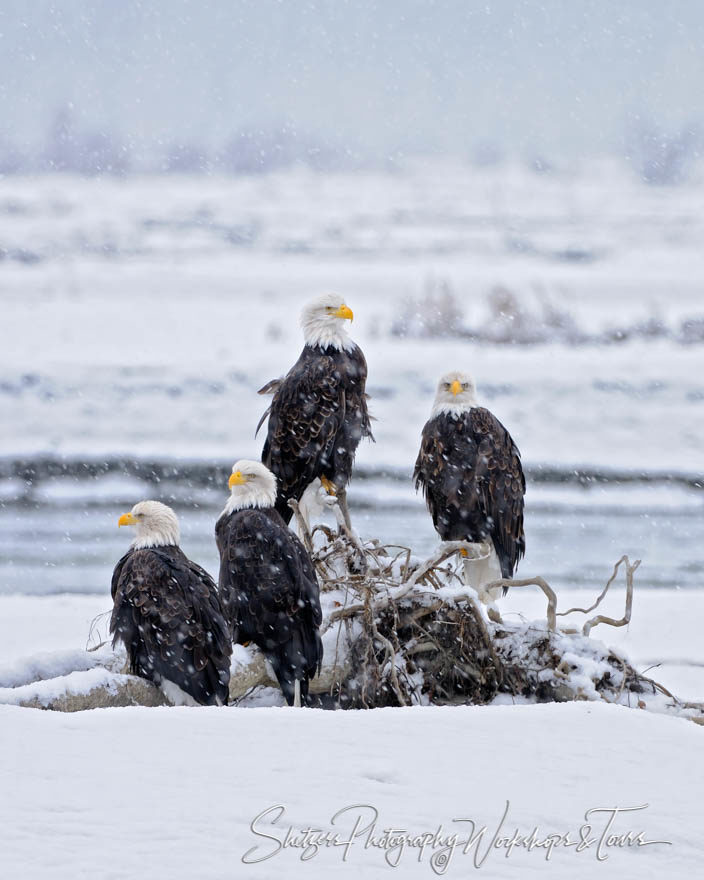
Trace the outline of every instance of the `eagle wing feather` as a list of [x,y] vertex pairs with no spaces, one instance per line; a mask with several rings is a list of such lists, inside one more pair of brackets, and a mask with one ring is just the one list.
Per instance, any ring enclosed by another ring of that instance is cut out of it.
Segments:
[[111,586],[114,604],[110,627],[114,644],[121,640],[127,649],[130,671],[159,683],[163,679],[168,679],[201,703],[227,702],[231,642],[216,587],[212,579],[201,567],[192,562],[176,547],[132,550],[119,561],[114,571]]

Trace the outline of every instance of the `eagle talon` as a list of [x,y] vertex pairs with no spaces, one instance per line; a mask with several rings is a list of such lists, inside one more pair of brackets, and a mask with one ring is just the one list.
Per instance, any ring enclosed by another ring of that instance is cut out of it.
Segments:
[[321,484],[327,493],[332,496],[337,496],[337,490],[334,484],[329,479],[324,476],[320,477]]

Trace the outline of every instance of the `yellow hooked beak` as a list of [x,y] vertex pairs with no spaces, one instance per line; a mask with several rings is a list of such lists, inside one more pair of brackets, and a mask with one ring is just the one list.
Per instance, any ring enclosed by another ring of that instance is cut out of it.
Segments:
[[354,315],[351,309],[345,304],[344,304],[339,307],[337,311],[333,313],[335,317],[345,319],[353,320]]
[[242,475],[241,471],[237,471],[232,473],[228,482],[228,486],[231,490],[233,486],[238,485],[242,485],[246,483],[246,477]]
[[120,516],[118,522],[118,527],[130,525],[136,525],[137,521],[131,512],[129,512]]
[[450,389],[453,395],[457,395],[462,389],[461,383],[457,380],[454,380],[451,385]]

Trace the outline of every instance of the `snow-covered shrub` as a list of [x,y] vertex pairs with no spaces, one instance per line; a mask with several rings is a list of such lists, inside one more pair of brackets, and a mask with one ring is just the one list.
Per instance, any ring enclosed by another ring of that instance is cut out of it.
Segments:
[[679,337],[679,341],[685,344],[699,344],[704,343],[704,317],[699,316],[688,318],[683,320],[680,326]]
[[129,170],[131,158],[128,148],[114,132],[103,130],[95,130],[87,131],[77,128],[72,109],[65,106],[57,111],[50,126],[42,159],[42,166],[45,170],[60,171],[69,171],[87,175],[110,174],[122,174]]
[[208,167],[208,158],[204,149],[195,144],[175,142],[168,149],[164,161],[163,170],[173,173],[199,173],[205,171]]
[[467,335],[464,326],[463,310],[451,284],[446,280],[427,279],[425,293],[419,298],[410,297],[405,300],[397,318],[391,326],[391,335],[403,338],[437,338],[463,336]]
[[641,180],[650,185],[670,185],[682,183],[688,176],[694,161],[698,158],[702,138],[697,126],[691,125],[682,127],[679,131],[669,132],[654,124],[641,124],[630,134],[629,159]]
[[465,323],[460,298],[447,281],[429,281],[424,296],[405,300],[391,328],[391,335],[410,338],[460,338],[493,345],[514,345],[531,346],[557,342],[569,345],[610,345],[635,340],[671,339],[682,344],[704,344],[704,317],[697,315],[685,318],[677,325],[669,324],[656,313],[628,323],[616,323],[597,331],[583,329],[573,313],[557,304],[557,300],[539,289],[522,294],[504,285],[496,285],[485,295],[481,319],[475,324]]
[[261,127],[243,128],[234,133],[221,152],[218,164],[226,171],[236,174],[263,173],[300,164],[319,170],[333,169],[345,165],[346,159],[343,151],[327,141],[298,130],[293,126],[284,124],[279,127]]

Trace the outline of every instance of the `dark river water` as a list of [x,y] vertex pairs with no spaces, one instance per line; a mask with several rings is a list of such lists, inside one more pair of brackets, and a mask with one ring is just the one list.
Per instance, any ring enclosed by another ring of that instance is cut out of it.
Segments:
[[[217,577],[218,558],[213,535],[214,524],[225,501],[225,492],[204,486],[184,490],[165,483],[155,487],[136,479],[111,476],[88,480],[65,476],[38,481],[29,490],[18,480],[0,480],[0,593],[48,594],[62,592],[101,593],[109,590],[112,567],[129,545],[129,530],[116,528],[118,516],[139,500],[150,497],[172,504],[181,520],[183,550]],[[526,510],[527,553],[518,570],[522,576],[540,574],[556,587],[602,586],[614,562],[624,553],[643,560],[637,579],[638,587],[697,587],[704,584],[704,491],[670,484],[645,484],[592,486],[529,485]],[[349,495],[353,522],[361,537],[374,536],[385,542],[410,546],[418,557],[431,554],[438,541],[426,510],[407,482],[380,478],[354,481]]]

